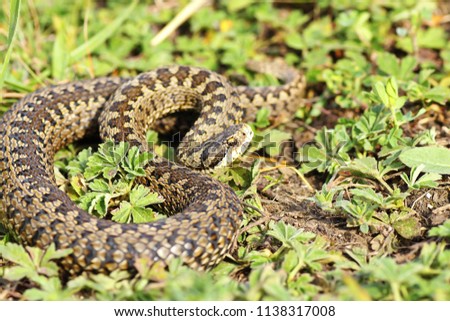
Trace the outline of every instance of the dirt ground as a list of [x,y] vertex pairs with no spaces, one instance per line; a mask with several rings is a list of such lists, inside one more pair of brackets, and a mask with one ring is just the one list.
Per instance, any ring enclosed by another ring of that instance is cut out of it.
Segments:
[[[405,239],[393,232],[393,228],[366,234],[360,232],[358,228],[347,226],[346,220],[342,215],[323,210],[309,199],[314,193],[293,170],[286,167],[266,173],[274,178],[280,177],[280,172],[284,177],[283,182],[270,189],[263,191],[268,182],[262,177],[258,182],[258,189],[262,198],[263,205],[270,218],[276,220],[282,220],[292,225],[314,233],[323,237],[328,241],[332,249],[343,251],[356,247],[366,248],[368,253],[376,254],[381,243],[389,241],[394,247],[391,252],[398,262],[411,260],[418,254],[422,243],[427,242],[427,233],[430,228],[441,224],[450,218],[450,177],[444,176],[439,186],[434,189],[422,189],[414,191],[407,197],[407,206],[411,209],[409,213],[417,219],[421,227],[421,236],[410,240]],[[325,109],[326,117],[318,117],[311,125],[305,126],[299,119],[289,124],[286,129],[293,133],[295,147],[285,150],[284,156],[290,166],[300,167],[289,155],[297,148],[312,141],[315,131],[323,127],[333,128],[338,118],[343,117],[357,117],[354,111],[342,111],[342,109]],[[414,122],[403,128],[406,135],[410,135],[428,128],[435,127],[437,135],[436,140],[443,146],[450,147],[450,108],[436,106],[435,108],[431,108]],[[309,184],[316,190],[320,190],[325,181],[325,176],[314,172],[305,177]],[[391,179],[402,188],[402,182],[398,176]],[[300,132],[295,129],[304,126],[305,130]]]

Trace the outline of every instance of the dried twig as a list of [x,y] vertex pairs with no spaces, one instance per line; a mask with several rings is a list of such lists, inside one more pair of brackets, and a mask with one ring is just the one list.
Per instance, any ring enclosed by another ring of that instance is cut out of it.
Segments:
[[196,12],[201,8],[211,3],[211,0],[193,0],[185,7],[151,40],[151,45],[156,46],[164,40],[178,28],[182,24],[192,16]]

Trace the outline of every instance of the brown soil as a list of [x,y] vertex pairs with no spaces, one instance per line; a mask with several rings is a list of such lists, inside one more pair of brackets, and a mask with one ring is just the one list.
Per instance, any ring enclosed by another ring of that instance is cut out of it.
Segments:
[[[294,171],[288,167],[276,169],[263,174],[277,178],[283,174],[283,182],[263,192],[268,183],[267,179],[261,178],[258,182],[258,189],[262,198],[263,207],[272,220],[282,220],[294,226],[319,235],[326,239],[332,249],[343,251],[356,247],[366,248],[368,253],[376,254],[381,242],[390,242],[389,252],[400,262],[413,259],[418,253],[423,244],[431,239],[427,236],[427,231],[434,226],[440,225],[446,220],[450,218],[450,177],[444,177],[438,188],[413,191],[406,200],[406,204],[411,210],[410,214],[416,218],[421,226],[421,236],[410,240],[404,239],[391,230],[379,230],[364,234],[354,227],[347,227],[345,216],[323,210],[309,199],[315,194]],[[436,105],[429,108],[427,112],[411,124],[403,128],[406,135],[413,135],[428,128],[435,127],[437,135],[436,139],[440,145],[450,147],[450,109]],[[333,128],[338,118],[343,117],[355,117],[355,111],[351,111],[339,109],[327,109],[323,111],[324,117],[319,117],[309,126],[305,126],[298,120],[286,126],[285,130],[291,130],[296,148],[312,141],[315,131],[323,127]],[[320,190],[325,182],[325,176],[314,172],[306,177],[308,184],[316,190]],[[299,168],[299,164],[294,161],[291,157],[284,155],[283,159],[289,165]],[[294,129],[305,127],[304,132],[300,133]],[[293,148],[287,148],[285,155],[291,153]],[[401,187],[401,182],[398,177],[393,178]]]

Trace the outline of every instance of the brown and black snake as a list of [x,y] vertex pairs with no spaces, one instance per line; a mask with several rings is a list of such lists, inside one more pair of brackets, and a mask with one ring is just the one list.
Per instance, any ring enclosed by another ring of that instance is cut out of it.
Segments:
[[[237,235],[243,213],[242,205],[231,188],[193,169],[205,169],[231,162],[252,136],[251,130],[243,122],[253,118],[255,108],[266,106],[274,111],[291,113],[297,109],[305,87],[305,78],[293,68],[275,68],[275,75],[287,81],[285,85],[265,87],[233,87],[223,76],[201,68],[180,66],[160,68],[128,79],[112,77],[73,82],[44,88],[29,94],[15,104],[0,120],[0,221],[18,236],[21,242],[27,245],[45,248],[54,243],[57,249],[72,249],[72,253],[60,261],[61,265],[70,275],[84,272],[107,273],[117,270],[134,270],[137,259],[144,258],[151,264],[158,261],[167,264],[172,258],[180,257],[185,264],[200,270],[214,266],[225,256]],[[54,155],[59,149],[92,133],[99,125],[102,138],[117,142],[126,141],[141,148],[145,145],[145,132],[155,120],[175,111],[193,109],[201,114],[180,144],[178,157],[184,165],[179,165],[158,157],[146,164],[147,177],[141,181],[164,198],[160,210],[173,215],[165,219],[143,224],[123,224],[97,218],[82,210],[55,184],[54,167]]]

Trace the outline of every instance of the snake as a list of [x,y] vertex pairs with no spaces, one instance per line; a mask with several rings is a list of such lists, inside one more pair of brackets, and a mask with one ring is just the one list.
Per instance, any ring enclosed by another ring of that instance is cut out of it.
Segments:
[[[246,123],[254,116],[255,109],[264,106],[274,113],[290,113],[297,109],[305,88],[305,76],[294,68],[280,68],[274,63],[250,68],[272,73],[285,82],[281,85],[261,87],[235,86],[223,75],[198,67],[176,65],[158,68],[130,78],[106,77],[81,80],[45,87],[28,94],[14,104],[0,119],[0,222],[17,237],[21,244],[47,249],[53,244],[56,249],[70,249],[70,254],[59,259],[58,263],[64,272],[74,275],[85,273],[106,274],[119,270],[136,271],[137,262],[145,262],[150,266],[157,263],[167,266],[174,258],[179,258],[186,266],[202,271],[217,265],[229,252],[238,234],[243,215],[243,205],[231,187],[205,174],[203,170],[213,167],[226,165],[233,161],[251,140],[252,132]],[[116,142],[127,141],[130,145],[145,149],[145,133],[156,120],[180,110],[199,112],[198,118],[180,143],[177,163],[156,156],[145,165],[146,176],[139,181],[158,193],[165,201],[157,206],[168,217],[149,223],[119,223],[96,217],[81,209],[56,184],[54,169],[54,157],[56,152],[67,145],[99,132],[102,139]]]

